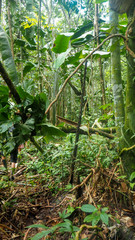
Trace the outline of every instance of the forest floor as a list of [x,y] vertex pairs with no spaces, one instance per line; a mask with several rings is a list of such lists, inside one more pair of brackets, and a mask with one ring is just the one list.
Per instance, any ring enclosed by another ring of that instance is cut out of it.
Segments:
[[[3,182],[3,186],[0,187],[0,239],[5,240],[26,240],[31,239],[34,235],[43,231],[42,227],[36,228],[26,228],[33,224],[43,224],[48,227],[52,227],[63,221],[59,213],[68,213],[65,210],[69,208],[76,209],[68,218],[74,225],[81,229],[75,234],[74,238],[71,238],[71,232],[65,231],[61,233],[56,229],[55,233],[51,233],[45,237],[34,239],[54,239],[58,240],[81,239],[109,239],[121,240],[128,239],[135,239],[135,192],[130,190],[126,181],[118,178],[116,171],[116,168],[108,169],[102,169],[100,166],[95,169],[90,169],[89,174],[83,180],[81,184],[75,186],[69,190],[65,190],[63,186],[58,186],[60,190],[56,193],[49,186],[45,179],[45,175],[35,175],[26,177],[26,166],[20,166],[16,173],[15,180],[7,182],[5,177],[6,175],[5,171],[0,171],[0,177]],[[89,224],[84,224],[83,220],[86,214],[79,209],[83,204],[91,204],[97,207],[108,207],[108,211],[111,215],[110,219],[111,223],[108,227],[104,223],[99,223],[99,228],[96,229]],[[81,194],[77,198],[78,190],[81,189]],[[52,186],[54,181],[52,178]],[[117,223],[116,219],[120,221]]]

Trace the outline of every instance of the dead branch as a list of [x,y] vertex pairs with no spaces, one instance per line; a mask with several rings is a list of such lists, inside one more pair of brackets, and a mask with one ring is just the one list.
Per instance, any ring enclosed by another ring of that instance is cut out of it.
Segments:
[[75,240],[79,240],[79,236],[83,229],[85,228],[93,230],[98,229],[96,230],[100,230],[102,229],[97,226],[92,226],[84,224],[80,226],[80,230],[77,232],[76,233]]
[[83,180],[81,184],[76,185],[74,188],[69,191],[70,192],[71,192],[84,185],[88,180],[91,176],[92,174],[92,172],[90,172],[90,174]]
[[123,35],[119,34],[114,34],[107,37],[107,38],[103,40],[103,42],[96,47],[93,51],[88,54],[85,58],[76,68],[67,78],[63,84],[63,85],[57,94],[55,99],[51,102],[46,111],[45,113],[46,115],[54,103],[58,100],[59,97],[66,85],[69,80],[78,70],[89,57],[93,55],[93,53],[99,49],[104,43],[114,37],[119,37],[124,39],[125,42],[126,40],[126,39]]

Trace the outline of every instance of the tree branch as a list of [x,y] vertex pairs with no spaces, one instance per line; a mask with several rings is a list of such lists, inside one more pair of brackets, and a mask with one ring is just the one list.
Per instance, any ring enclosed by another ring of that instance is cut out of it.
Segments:
[[73,90],[74,92],[77,96],[81,96],[81,92],[69,81],[68,82],[70,86]]
[[[114,139],[114,135],[110,134],[96,128],[93,128],[89,127],[89,133],[89,134],[88,133],[88,131],[82,130],[84,129],[79,128],[79,134],[88,135],[90,134],[96,134],[96,133],[102,136],[106,137],[110,139]],[[74,128],[68,128],[62,127],[61,130],[66,133],[76,133],[76,130],[78,129]]]

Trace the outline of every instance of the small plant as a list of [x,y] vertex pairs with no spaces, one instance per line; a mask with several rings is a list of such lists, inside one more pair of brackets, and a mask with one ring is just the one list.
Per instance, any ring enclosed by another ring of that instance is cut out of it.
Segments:
[[130,183],[131,190],[132,189],[134,189],[135,183],[135,172],[131,172],[133,173],[131,174],[129,179]]
[[[45,229],[41,232],[32,237],[31,240],[38,240],[44,237],[48,236],[49,233],[53,237],[57,230],[60,233],[69,233],[71,234],[71,238],[69,239],[77,239],[76,236],[77,236],[77,232],[80,232],[80,228],[76,226],[73,225],[73,222],[68,219],[67,219],[72,213],[75,209],[74,208],[69,206],[68,208],[61,213],[59,211],[59,217],[63,219],[63,223],[59,223],[52,227],[47,227],[43,225],[39,224],[37,224],[29,226],[29,228],[41,228]],[[91,222],[94,227],[101,221],[105,224],[108,225],[109,223],[109,217],[111,217],[111,215],[106,213],[108,210],[108,208],[107,207],[101,208],[101,206],[99,204],[97,208],[90,204],[85,204],[80,208],[83,212],[90,213],[92,214],[86,216],[84,220],[84,222],[88,222],[89,223]]]
[[88,222],[90,223],[91,221],[92,225],[93,226],[94,226],[98,224],[100,222],[98,221],[102,221],[104,224],[108,225],[109,223],[109,217],[111,217],[111,215],[106,213],[108,210],[108,208],[107,207],[101,208],[101,205],[98,205],[97,208],[94,206],[90,204],[86,204],[82,205],[81,209],[82,211],[87,213],[91,213],[91,214],[86,216],[84,220],[84,222]]

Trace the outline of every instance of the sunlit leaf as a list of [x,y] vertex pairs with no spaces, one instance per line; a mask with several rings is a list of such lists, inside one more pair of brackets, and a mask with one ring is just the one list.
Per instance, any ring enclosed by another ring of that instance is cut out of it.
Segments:
[[131,172],[133,173],[131,174],[129,180],[132,181],[135,177],[135,172]]
[[58,35],[54,43],[54,45],[52,49],[53,52],[58,53],[66,52],[67,48],[68,50],[70,37],[63,35]]
[[67,49],[67,51],[60,54],[59,54],[54,62],[54,66],[52,66],[56,69],[58,69],[64,62],[67,56],[71,50],[71,48]]

